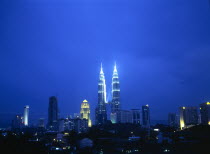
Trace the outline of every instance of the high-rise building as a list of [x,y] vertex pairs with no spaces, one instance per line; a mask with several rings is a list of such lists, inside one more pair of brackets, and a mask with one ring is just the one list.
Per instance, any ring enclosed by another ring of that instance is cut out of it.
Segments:
[[142,106],[142,125],[145,127],[150,127],[150,112],[149,105],[144,105],[146,106]]
[[24,117],[23,118],[24,122],[24,126],[28,126],[29,114],[29,106],[27,104],[24,108]]
[[116,120],[117,118],[116,123],[132,123],[132,112],[128,110],[119,110],[115,112],[117,113],[116,114],[117,117]]
[[208,102],[200,104],[200,110],[201,120],[201,124],[208,125],[210,125],[210,102]]
[[23,124],[23,117],[20,115],[16,115],[12,121],[12,129],[15,130],[13,129],[18,129],[22,128]]
[[140,120],[141,122],[140,117],[140,109],[131,109],[132,117],[132,123],[135,124],[139,124],[140,126]]
[[116,113],[119,109],[120,111],[120,86],[118,74],[116,66],[116,65],[115,63],[112,79],[112,95],[111,110],[110,119],[112,123],[116,123],[117,122],[116,119]]
[[43,128],[45,127],[44,118],[40,118],[39,120],[38,127]]
[[88,121],[88,127],[91,127],[92,123],[91,125],[90,112],[90,106],[87,100],[84,100],[82,104],[81,105],[80,115],[81,119],[87,119]]
[[95,121],[96,125],[104,124],[107,120],[107,116],[106,103],[106,89],[105,78],[102,66],[101,64],[100,77],[99,75],[98,90],[98,102],[97,106],[95,110]]
[[198,123],[198,114],[197,107],[180,107],[180,126],[181,130],[185,128],[187,128],[191,126],[199,124]]
[[51,96],[49,99],[48,115],[48,128],[51,130],[57,130],[58,128],[58,105],[57,98],[55,96]]
[[172,127],[176,127],[177,125],[177,118],[175,113],[169,113],[168,116],[168,125]]
[[64,127],[64,123],[65,119],[62,118],[58,120],[58,130],[59,132],[63,132],[65,130]]
[[88,129],[88,120],[86,119],[75,118],[73,119],[69,119],[69,130],[73,130],[79,133],[84,132],[86,132]]

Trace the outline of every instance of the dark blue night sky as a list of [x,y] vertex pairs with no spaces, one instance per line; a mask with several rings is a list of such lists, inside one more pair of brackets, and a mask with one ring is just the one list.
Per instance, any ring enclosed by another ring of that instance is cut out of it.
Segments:
[[210,101],[210,9],[209,0],[93,0],[1,0],[0,5],[0,119],[0,126],[9,123],[14,114],[23,112],[24,105],[30,105],[30,113],[32,121],[47,116],[48,100],[50,95],[57,95],[61,116],[79,112],[81,103],[85,98],[90,102],[92,114],[94,115],[94,110],[97,103],[97,86],[101,62],[103,63],[107,86],[107,90],[111,92],[111,81],[114,64],[116,60],[121,84],[121,101],[123,109],[139,108],[143,105],[149,104],[151,108],[151,120],[166,120],[168,112],[177,112],[179,106],[196,106],[205,101]]

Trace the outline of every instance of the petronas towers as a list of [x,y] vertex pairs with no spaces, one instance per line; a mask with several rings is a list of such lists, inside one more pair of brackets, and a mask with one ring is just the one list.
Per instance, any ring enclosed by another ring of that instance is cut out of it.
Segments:
[[112,123],[116,123],[116,113],[119,109],[120,111],[120,87],[118,75],[116,64],[115,63],[112,79],[112,101],[110,102],[107,101],[106,96],[106,87],[105,76],[104,74],[102,64],[101,67],[98,84],[98,103],[95,112],[95,121],[96,125],[104,124],[107,120],[107,104],[111,104],[111,110],[110,119]]

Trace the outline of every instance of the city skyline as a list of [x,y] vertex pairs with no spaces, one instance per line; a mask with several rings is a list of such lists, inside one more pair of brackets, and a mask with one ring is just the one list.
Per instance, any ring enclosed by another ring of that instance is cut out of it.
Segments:
[[[1,72],[0,81],[0,98],[1,102],[0,115],[0,122],[9,124],[14,115],[22,112],[25,105],[30,105],[30,115],[37,119],[44,116],[47,118],[48,102],[49,96],[57,96],[60,109],[60,113],[65,114],[79,113],[80,102],[85,99],[89,101],[92,111],[97,103],[97,92],[98,72],[102,61],[106,79],[107,91],[111,92],[112,73],[114,61],[117,63],[120,80],[120,101],[123,109],[139,108],[147,103],[151,108],[151,120],[166,120],[169,112],[178,113],[178,108],[182,106],[196,106],[210,100],[210,92],[209,51],[210,33],[209,6],[207,1],[190,0],[182,1],[178,0],[172,1],[165,0],[161,1],[119,1],[115,0],[109,1],[93,1],[87,5],[85,1],[70,2],[66,0],[61,0],[55,4],[51,0],[23,1],[16,1],[14,5],[4,0],[0,4],[1,12],[0,18],[2,23],[0,27],[1,36],[0,41],[0,68]],[[113,94],[107,93],[108,101]]]
[[[48,115],[48,119],[45,115],[38,118],[35,123],[30,124],[32,126],[40,125],[40,119],[44,120],[46,118],[48,122],[46,123],[46,127],[50,130],[58,130],[59,120],[71,117],[77,118],[77,116],[82,119],[88,119],[88,125],[90,128],[92,124],[91,119],[92,117],[94,120],[94,125],[99,125],[104,124],[108,121],[115,123],[120,123],[131,122],[142,125],[142,127],[149,127],[151,124],[150,114],[150,110],[149,105],[142,105],[141,108],[125,110],[120,107],[120,85],[117,68],[116,61],[114,67],[112,78],[111,90],[112,96],[111,101],[108,101],[107,97],[106,84],[105,75],[103,69],[102,62],[100,69],[98,85],[98,103],[94,106],[96,106],[94,114],[95,116],[95,120],[90,114],[90,106],[86,98],[81,105],[81,108],[79,112],[73,114],[69,113],[63,114],[60,112],[59,107],[58,98],[55,96],[50,96],[49,98]],[[185,126],[187,129],[187,124],[191,123],[189,119],[190,118],[194,119],[193,124],[197,124],[202,123],[202,118],[208,118],[208,109],[205,109],[205,116],[203,113],[203,107],[199,107],[200,111],[198,111],[198,103],[196,107],[188,106],[179,106],[179,111],[175,112],[175,116],[179,116],[180,120],[177,121],[173,116],[170,122],[168,117],[168,123],[169,125],[173,122],[178,125],[179,121],[180,121],[180,127],[182,130]],[[24,106],[24,111],[22,115],[17,115],[17,112],[15,115],[16,119],[18,117],[22,118],[22,126],[29,127],[29,105]],[[182,112],[189,109],[190,110],[194,109],[193,114],[198,116],[193,117],[190,112],[186,113]],[[201,103],[209,108],[209,102],[204,102],[206,103]],[[110,110],[110,116],[107,111],[107,110]],[[209,125],[209,121],[204,123]],[[172,114],[169,111],[168,116]],[[135,117],[132,117],[133,114],[135,114]],[[41,123],[45,124],[44,121]],[[166,119],[164,123],[166,124]],[[199,115],[201,116],[199,119]],[[139,115],[142,114],[142,116]],[[31,117],[30,122],[32,118]],[[13,124],[13,118],[12,123]]]

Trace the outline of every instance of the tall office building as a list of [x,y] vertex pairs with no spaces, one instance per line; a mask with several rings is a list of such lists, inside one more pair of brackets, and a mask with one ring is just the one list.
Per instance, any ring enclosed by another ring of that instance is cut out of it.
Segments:
[[69,120],[71,121],[70,126],[70,130],[74,130],[79,133],[84,132],[86,132],[88,129],[88,121],[89,120],[85,119],[76,118],[74,119]]
[[49,99],[48,115],[48,128],[51,130],[57,130],[58,128],[58,105],[57,98],[55,96],[51,96]]
[[197,107],[180,107],[180,126],[181,130],[185,128],[187,128],[191,126],[199,124],[198,123],[198,114]]
[[208,102],[200,104],[200,110],[201,120],[201,124],[208,125],[210,125],[210,102]]
[[168,125],[171,127],[176,127],[177,125],[177,118],[175,113],[169,113],[168,116]]
[[116,123],[116,117],[117,119],[116,113],[119,109],[120,111],[120,86],[118,74],[116,66],[116,65],[115,63],[112,79],[112,95],[111,110],[110,119],[112,123]]
[[140,120],[141,122],[140,117],[140,109],[131,109],[132,117],[132,123],[135,124],[139,124],[140,126]]
[[12,121],[12,128],[13,130],[22,128],[23,124],[23,117],[20,116],[22,115],[16,115]]
[[105,78],[102,66],[101,64],[100,77],[99,75],[98,90],[98,102],[97,106],[95,110],[95,121],[96,125],[104,124],[107,120],[107,116],[106,103],[106,89]]
[[45,127],[44,118],[40,118],[39,120],[38,127],[43,128]]
[[119,110],[115,112],[117,113],[116,114],[117,118],[116,119],[116,123],[132,123],[132,112],[129,110]]
[[87,119],[88,121],[88,127],[91,127],[92,123],[91,125],[90,112],[90,106],[87,100],[84,100],[82,104],[81,105],[80,115],[81,119]]
[[24,117],[23,118],[24,122],[24,126],[28,126],[29,114],[29,106],[27,104],[24,108]]
[[142,106],[142,125],[145,127],[149,128],[150,126],[150,112],[149,105],[144,105],[146,106]]

